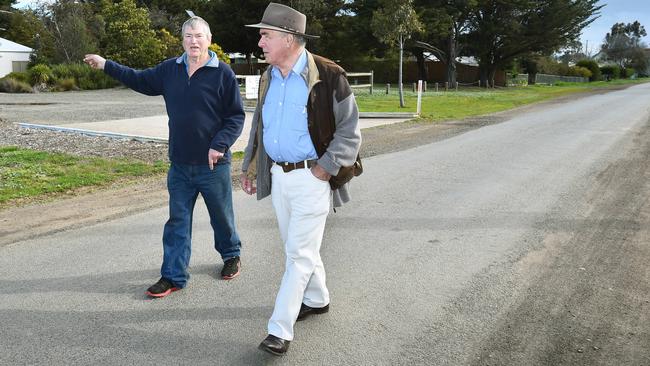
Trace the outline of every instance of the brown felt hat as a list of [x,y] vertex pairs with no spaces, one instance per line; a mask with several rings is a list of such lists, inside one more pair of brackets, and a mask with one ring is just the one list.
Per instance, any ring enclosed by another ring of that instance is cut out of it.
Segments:
[[301,36],[306,38],[315,39],[320,37],[318,36],[305,34],[306,24],[306,16],[294,9],[288,6],[271,2],[267,7],[264,12],[261,22],[257,24],[245,25],[247,27],[260,28],[269,29]]

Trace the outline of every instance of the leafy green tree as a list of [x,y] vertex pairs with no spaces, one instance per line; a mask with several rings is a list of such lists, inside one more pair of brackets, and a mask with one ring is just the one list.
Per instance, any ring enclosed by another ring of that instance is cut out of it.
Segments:
[[[234,7],[231,1],[219,0],[214,0],[205,3],[197,12],[211,25],[213,40],[217,42],[228,52],[238,52],[246,55],[248,63],[252,67],[252,56],[262,57],[261,51],[257,45],[259,40],[258,30],[245,27],[246,24],[254,24],[259,22],[265,9],[268,4],[268,0],[242,0]],[[288,5],[304,13],[307,17],[307,34],[324,35],[323,39],[308,42],[308,48],[313,51],[335,59],[353,48],[349,43],[346,32],[342,29],[342,25],[348,17],[341,12],[347,4],[344,0],[276,0],[276,2]]]
[[[245,27],[246,24],[255,24],[259,22],[265,9],[268,4],[268,0],[242,0],[238,2],[237,6],[233,6],[233,2],[222,0],[215,0],[206,3],[200,10],[203,18],[210,24],[213,35],[211,39],[229,52],[238,52],[246,55],[249,66],[252,67],[252,55],[261,56],[261,51],[257,45],[259,38],[259,34],[254,29]],[[223,15],[228,13],[228,17]]]
[[313,52],[335,60],[348,57],[351,53],[357,53],[354,49],[355,43],[350,35],[345,29],[350,23],[350,16],[345,13],[348,4],[343,0],[293,0],[289,1],[280,1],[290,6],[303,13],[307,16],[307,23],[308,33],[323,36],[317,40],[313,40],[308,43],[308,48]]
[[374,13],[382,7],[382,0],[353,0],[348,3],[342,11],[347,15],[346,20],[341,26],[340,30],[347,38],[344,43],[354,45],[354,50],[346,54],[348,58],[379,57],[383,56],[389,47],[383,43],[373,34],[371,25]]
[[607,34],[601,50],[608,60],[614,62],[622,68],[633,68],[638,72],[643,73],[647,69],[648,63],[648,58],[644,52],[645,44],[641,43],[641,38],[647,35],[645,28],[637,21],[633,23],[617,23],[612,26],[611,32]]
[[138,8],[133,0],[123,0],[118,3],[114,3],[109,0],[102,0],[101,14],[105,22],[105,35],[102,41],[104,55],[108,58],[135,68],[145,68],[155,65],[163,59],[165,48],[152,29],[147,10],[143,8]]
[[504,67],[518,57],[535,53],[549,54],[560,49],[579,37],[581,30],[591,23],[604,5],[597,5],[598,0],[547,0],[543,1],[525,0],[478,0],[476,9],[471,16],[471,30],[468,37],[470,52],[478,58],[481,82],[493,81],[496,70]]
[[404,0],[399,2],[387,0],[383,3],[383,7],[375,11],[371,25],[373,32],[377,38],[388,45],[397,45],[399,48],[399,62],[398,85],[400,101],[400,107],[405,107],[403,94],[402,75],[403,56],[404,44],[406,40],[410,38],[412,34],[421,30],[422,26],[413,7],[412,0]]
[[160,41],[163,48],[163,55],[165,59],[169,58],[176,57],[183,53],[182,41],[179,35],[170,33],[167,29],[163,28],[156,32],[157,37]]

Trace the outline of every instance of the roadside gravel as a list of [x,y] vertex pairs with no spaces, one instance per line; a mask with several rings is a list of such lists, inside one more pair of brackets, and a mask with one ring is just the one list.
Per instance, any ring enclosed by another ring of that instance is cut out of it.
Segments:
[[0,119],[0,146],[16,146],[43,151],[66,153],[74,155],[108,158],[127,158],[141,160],[146,162],[163,161],[168,161],[167,152],[167,144],[148,142],[142,142],[134,140],[98,137],[40,129],[23,128],[13,123]]

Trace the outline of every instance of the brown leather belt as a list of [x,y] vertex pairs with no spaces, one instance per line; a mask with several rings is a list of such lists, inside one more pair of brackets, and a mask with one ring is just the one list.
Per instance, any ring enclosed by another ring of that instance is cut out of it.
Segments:
[[282,162],[273,162],[276,164],[282,167],[283,171],[286,173],[290,172],[295,169],[299,169],[310,168],[316,165],[317,160],[304,160],[306,161],[301,161],[296,163]]

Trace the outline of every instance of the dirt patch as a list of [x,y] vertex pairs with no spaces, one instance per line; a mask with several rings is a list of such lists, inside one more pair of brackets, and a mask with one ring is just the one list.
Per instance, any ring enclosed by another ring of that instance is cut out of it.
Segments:
[[527,283],[500,320],[498,326],[485,344],[481,344],[481,350],[473,365],[650,365],[647,349],[650,342],[650,274],[647,263],[650,253],[650,139],[650,119],[634,139],[635,146],[626,158],[613,162],[597,176],[595,184],[584,195],[589,204],[584,215],[574,219],[570,226],[553,218],[539,226],[552,228],[544,240],[544,247],[538,251],[531,252],[518,263],[518,276]]

